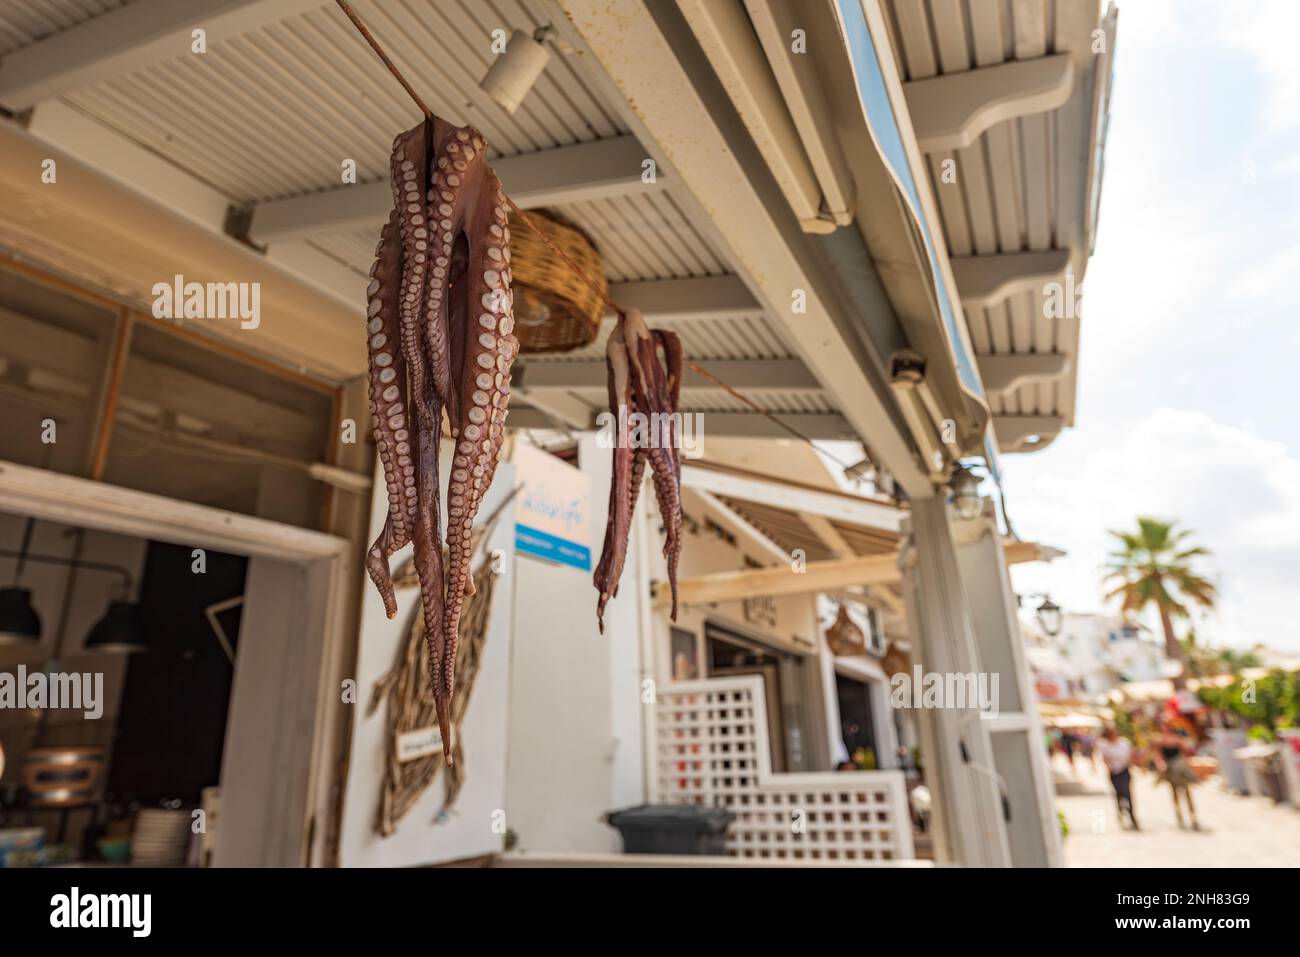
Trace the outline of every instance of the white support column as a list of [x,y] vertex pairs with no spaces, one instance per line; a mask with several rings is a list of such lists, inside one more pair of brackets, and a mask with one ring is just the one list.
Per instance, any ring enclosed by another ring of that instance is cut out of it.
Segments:
[[957,523],[958,560],[973,619],[978,654],[986,671],[999,674],[998,719],[989,723],[996,769],[1005,780],[1012,813],[1007,831],[1012,863],[1018,867],[1061,866],[1062,858],[1053,789],[1012,589],[992,509],[975,521]]
[[[976,708],[939,707],[917,709],[922,735],[922,759],[927,783],[933,797],[935,852],[937,861],[972,866],[1006,866],[1012,863],[988,724]],[[957,558],[957,549],[942,497],[912,500],[910,538],[901,557],[904,588],[912,629],[915,661],[925,673],[948,675],[978,674],[982,669]]]

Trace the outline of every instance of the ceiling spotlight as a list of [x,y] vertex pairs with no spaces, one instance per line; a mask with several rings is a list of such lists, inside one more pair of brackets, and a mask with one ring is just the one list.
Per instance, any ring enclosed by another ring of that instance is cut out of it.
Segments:
[[547,65],[550,53],[544,44],[556,31],[549,25],[544,25],[531,33],[515,28],[503,52],[497,57],[480,83],[480,87],[491,96],[494,101],[511,114],[515,112]]

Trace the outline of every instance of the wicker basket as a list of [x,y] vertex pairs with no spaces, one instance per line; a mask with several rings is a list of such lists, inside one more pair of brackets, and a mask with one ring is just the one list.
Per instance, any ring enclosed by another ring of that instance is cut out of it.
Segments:
[[520,341],[520,354],[566,352],[589,344],[596,338],[603,313],[607,286],[600,255],[582,232],[550,214],[534,211],[527,214],[530,221],[582,271],[580,275],[527,224],[519,221],[521,215],[514,213],[509,218],[512,284],[515,323],[514,332]]

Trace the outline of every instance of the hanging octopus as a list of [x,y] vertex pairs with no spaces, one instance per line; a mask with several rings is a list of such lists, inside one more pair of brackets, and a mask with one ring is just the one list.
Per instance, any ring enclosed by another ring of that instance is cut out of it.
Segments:
[[[460,619],[467,595],[475,593],[469,566],[472,523],[494,474],[504,435],[511,368],[520,346],[514,335],[506,203],[498,178],[486,162],[486,145],[479,131],[431,117],[395,139],[390,159],[394,207],[380,237],[367,294],[370,410],[388,498],[386,521],[365,562],[390,619],[398,611],[387,559],[408,543],[413,543],[433,692],[446,762],[453,765],[450,714]],[[439,456],[444,411],[455,446],[446,498],[446,550],[441,535]]]
[[678,430],[683,349],[675,333],[649,329],[639,311],[629,310],[621,315],[607,342],[606,353],[608,399],[617,430],[613,445],[613,466],[605,537],[601,556],[592,580],[600,594],[597,607],[598,624],[603,634],[603,614],[609,598],[616,596],[627,552],[631,522],[647,463],[666,535],[663,553],[667,563],[672,599],[671,619],[677,620],[677,574],[681,545],[682,520],[680,447]]

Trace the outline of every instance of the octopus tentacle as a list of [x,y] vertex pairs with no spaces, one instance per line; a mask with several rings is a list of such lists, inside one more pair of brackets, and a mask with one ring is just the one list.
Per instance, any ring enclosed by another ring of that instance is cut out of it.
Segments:
[[[627,551],[634,492],[638,492],[644,468],[644,460],[632,446],[628,427],[632,400],[629,362],[622,322],[613,329],[606,344],[607,390],[610,410],[614,417],[616,431],[613,437],[611,481],[608,502],[608,514],[601,556],[593,575],[593,582],[599,593],[597,608],[598,627],[603,634],[603,614],[609,599],[616,596]],[[635,473],[636,485],[631,479]]]
[[[671,618],[677,620],[677,577],[682,533],[681,482],[677,427],[681,380],[681,342],[671,333],[652,332],[635,309],[622,315],[607,344],[607,369],[610,406],[621,424],[615,447],[607,527],[602,555],[593,578],[600,595],[597,608],[598,623],[603,631],[603,611],[610,597],[616,595],[626,555],[631,516],[645,466],[649,465],[666,536],[663,553],[667,561],[672,598]],[[647,428],[644,435],[628,434],[623,422],[629,412],[644,416]],[[658,359],[662,348],[664,364]]]
[[495,471],[502,442],[509,395],[510,370],[520,344],[514,335],[505,200],[496,177],[483,160],[481,138],[473,130],[462,130],[447,147],[453,174],[461,173],[479,186],[462,208],[464,235],[469,238],[462,296],[458,302],[475,321],[449,326],[464,338],[453,342],[453,381],[459,383],[460,407],[452,426],[458,442],[448,489],[447,651],[443,664],[442,687],[436,692],[450,696],[454,683],[454,663],[465,596],[474,594],[469,564],[472,523]]
[[395,210],[381,233],[368,289],[367,340],[369,355],[369,403],[375,440],[384,476],[389,505],[384,528],[367,555],[367,569],[383,600],[389,619],[396,615],[396,604],[387,559],[408,542],[418,505],[410,443],[405,413],[407,408],[406,358],[398,348],[400,336],[397,302],[399,293],[402,262],[397,217]]
[[426,401],[425,366],[421,348],[421,323],[426,311],[428,288],[425,279],[430,267],[428,176],[428,140],[430,122],[426,122],[395,138],[391,160],[392,186],[400,230],[403,265],[399,307],[401,349],[411,377],[411,390],[422,426],[427,426],[432,420],[432,410]]
[[[505,204],[499,181],[486,162],[486,144],[479,132],[431,117],[394,139],[391,170],[395,207],[383,234],[369,292],[370,379],[376,438],[389,495],[389,511],[379,537],[367,557],[367,567],[391,618],[397,609],[386,559],[405,543],[413,542],[428,649],[429,670],[448,767],[455,751],[448,709],[453,688],[459,621],[466,597],[474,593],[469,569],[472,523],[494,474],[504,437],[511,366],[520,346],[514,336]],[[443,555],[438,461],[444,409],[455,445],[446,509],[447,556]]]

